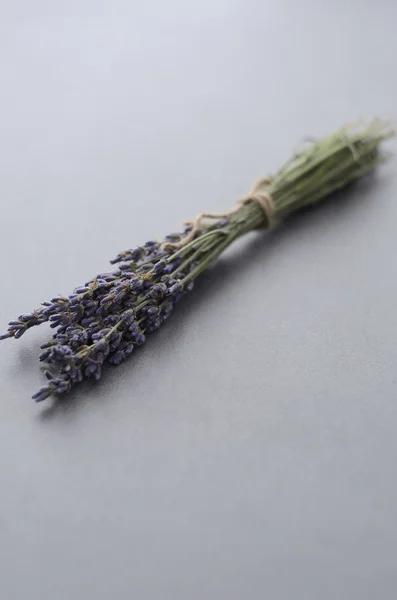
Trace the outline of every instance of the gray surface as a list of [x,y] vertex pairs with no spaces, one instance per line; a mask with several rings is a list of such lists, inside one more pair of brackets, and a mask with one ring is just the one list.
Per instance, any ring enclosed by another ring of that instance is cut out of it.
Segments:
[[[0,596],[6,600],[169,599],[395,599],[397,592],[397,497],[396,312],[397,184],[395,161],[372,183],[289,223],[274,236],[253,235],[210,272],[170,321],[129,363],[109,372],[99,385],[79,391],[66,404],[37,406],[28,398],[44,380],[36,362],[37,348],[49,330],[32,332],[20,341],[0,345],[0,528]],[[277,168],[302,136],[324,134],[348,120],[375,115],[396,117],[397,6],[392,0],[319,2],[206,0],[196,4],[185,2],[46,2],[2,2],[0,72],[1,324],[56,293],[64,293],[100,270],[121,249],[168,232],[201,209],[225,209],[259,177]]]

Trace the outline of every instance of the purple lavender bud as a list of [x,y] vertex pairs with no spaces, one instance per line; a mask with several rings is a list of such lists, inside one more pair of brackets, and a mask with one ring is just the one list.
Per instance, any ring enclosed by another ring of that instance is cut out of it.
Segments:
[[92,335],[92,339],[93,341],[98,340],[105,336],[105,335],[111,331],[111,329],[110,328],[106,328],[101,330],[100,331],[95,333]]
[[69,359],[73,357],[73,352],[69,346],[63,345],[55,345],[50,351],[50,358],[53,360],[60,361],[64,361]]
[[106,303],[106,304],[99,306],[97,310],[97,314],[103,317],[109,316],[109,312],[110,312],[112,307],[112,303]]
[[12,320],[14,321],[9,321],[8,325],[12,328],[20,328],[21,326],[25,326],[18,320]]
[[[82,304],[86,309],[95,308],[97,307],[97,302],[88,298],[86,298],[82,300]],[[73,308],[75,308],[74,306]],[[70,310],[72,310],[71,308]]]
[[142,290],[143,286],[143,281],[137,277],[135,277],[130,280],[130,287],[131,291],[135,293],[139,293]]
[[100,352],[99,352],[95,354],[95,358],[96,362],[100,365],[104,362],[105,358],[105,354]]
[[135,335],[135,344],[139,346],[143,344],[146,340],[146,338],[142,331]]
[[19,316],[19,319],[24,322],[27,322],[35,318],[35,316],[33,314],[29,313],[24,313]]
[[136,303],[136,298],[133,298],[130,296],[126,298],[123,304],[126,309],[135,309]]
[[140,266],[140,270],[144,272],[148,272],[152,270],[154,267],[155,266],[151,263],[147,263]]
[[153,280],[152,282],[151,278],[148,278],[144,280],[143,285],[143,293],[150,289],[153,284]]
[[141,258],[143,251],[141,248],[134,248],[128,250],[124,252],[119,253],[115,258],[110,261],[111,265],[117,263],[121,261],[132,260],[138,260]]
[[43,362],[44,361],[50,356],[51,352],[50,350],[44,350],[39,356],[39,361]]
[[126,342],[132,342],[134,341],[134,337],[128,330],[123,333],[123,340]]
[[115,302],[120,304],[123,300],[124,297],[126,293],[126,291],[122,291],[122,292],[117,293],[114,299]]
[[144,258],[149,258],[153,259],[155,258],[159,258],[164,255],[163,249],[162,249],[160,244],[158,242],[156,245],[151,247],[146,250],[146,257]]
[[119,346],[121,340],[120,339],[116,339],[118,340],[115,340],[109,344],[109,348],[111,352],[113,352],[117,350]]
[[52,322],[56,322],[61,320],[62,316],[59,314],[52,314],[51,316],[50,314],[49,320]]
[[123,280],[123,282],[113,288],[116,293],[121,292],[125,292],[127,291],[126,286],[124,282]]
[[90,326],[94,321],[93,317],[88,317],[90,318],[86,318],[82,319],[81,323],[82,327],[86,328]]
[[100,302],[100,306],[107,304],[113,303],[114,297],[112,294],[108,294],[102,298]]
[[135,335],[135,334],[139,333],[140,330],[138,324],[135,322],[134,322],[129,326],[128,330],[131,334]]
[[178,281],[174,284],[168,289],[168,293],[169,295],[173,295],[177,294],[183,290],[183,284]]
[[121,318],[123,320],[130,318],[134,316],[134,313],[132,309],[130,309],[122,313]]
[[53,347],[53,346],[57,343],[52,340],[41,344],[40,348],[43,349],[45,349]]
[[135,248],[128,250],[128,256],[131,257],[131,260],[138,260],[141,258],[144,251],[143,248],[139,247],[135,247]]
[[77,346],[78,347],[87,343],[88,339],[88,335],[87,331],[83,330],[78,333],[74,334],[71,340],[71,342]]
[[70,387],[70,382],[65,380],[61,378],[51,379],[48,385],[43,387],[35,394],[31,397],[37,402],[40,402],[44,400],[49,397],[53,393],[61,394],[68,391]]
[[113,365],[118,366],[116,365],[120,365],[123,360],[123,354],[119,351],[112,353],[108,358],[108,362]]
[[88,378],[92,376],[96,373],[98,365],[96,363],[92,363],[87,365],[84,371],[85,376]]
[[176,258],[166,265],[165,269],[164,270],[165,273],[171,273],[180,266],[181,262],[181,258],[180,257],[176,257]]
[[58,394],[62,394],[69,390],[68,389],[70,384],[66,381],[62,379],[56,379],[52,381],[53,385],[53,392],[57,393]]
[[70,363],[65,364],[60,367],[60,373],[64,375],[65,375],[65,379],[70,380],[74,382],[81,381],[83,377],[83,375],[80,369],[81,368],[76,367],[75,363],[74,362],[70,362]]
[[154,271],[158,274],[159,274],[164,271],[166,264],[164,260],[161,260],[154,264]]
[[80,294],[82,294],[91,290],[90,289],[89,287],[79,287],[74,289],[75,293]]
[[51,395],[51,391],[52,391],[50,386],[45,386],[41,388],[40,389],[37,393],[33,394],[32,398],[37,402],[39,402],[43,401]]
[[95,344],[95,351],[96,351],[100,352],[106,356],[108,355],[110,351],[109,346],[103,339]]
[[60,309],[58,307],[50,303],[45,306],[47,307],[43,309],[43,314],[45,315],[49,315],[55,312]]
[[102,280],[97,280],[96,287],[97,289],[106,288],[108,287],[107,284],[106,280],[104,280],[100,279]]
[[132,353],[134,349],[134,345],[131,343],[129,343],[126,347],[123,352],[124,354],[124,356],[128,356]]
[[83,314],[84,310],[84,303],[81,304],[77,303],[78,304],[74,304],[69,308],[69,312],[73,314]]
[[165,236],[165,240],[168,242],[174,243],[179,241],[181,236],[177,233],[173,233],[175,234],[169,234]]
[[71,367],[68,365],[67,364],[68,369],[61,372],[65,372],[65,374],[67,374],[70,379],[70,380],[75,382],[79,380],[80,374],[81,372],[75,367]]
[[0,335],[0,341],[3,340],[13,337],[11,333],[10,332],[6,332]]
[[156,284],[152,285],[148,293],[148,296],[156,300],[159,300],[165,297],[167,293],[167,286],[163,283],[158,283],[160,284]]
[[109,315],[103,319],[103,323],[108,326],[113,326],[119,321],[119,317],[115,315]]
[[72,307],[71,307],[70,311],[71,319],[72,323],[76,323],[80,321],[82,318],[84,314],[84,309],[81,305],[77,305]]
[[104,286],[98,286],[95,291],[94,296],[97,303],[108,293],[109,285],[107,284]]
[[121,334],[116,332],[112,333],[114,334],[111,334],[109,342],[109,347],[111,351],[113,351],[117,350],[119,345],[121,341]]
[[154,331],[160,327],[161,325],[161,320],[158,318],[150,322],[150,324],[147,329],[147,330],[149,333]]
[[[63,345],[67,344],[67,337],[66,330],[69,328],[65,327],[61,327],[61,325],[53,335],[52,337],[56,340],[57,344]],[[59,342],[59,338],[60,340],[61,338],[66,340],[65,343],[63,343]]]
[[24,328],[22,328],[15,332],[14,336],[17,340],[19,338],[25,333],[26,329]]

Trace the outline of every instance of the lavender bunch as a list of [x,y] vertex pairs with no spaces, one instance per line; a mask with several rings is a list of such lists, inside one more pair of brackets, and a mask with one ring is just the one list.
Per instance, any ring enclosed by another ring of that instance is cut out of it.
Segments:
[[69,392],[73,385],[88,377],[99,380],[104,362],[117,366],[146,340],[146,335],[160,327],[167,319],[178,300],[193,288],[194,281],[234,240],[254,229],[269,227],[294,211],[317,202],[373,169],[388,156],[380,150],[380,144],[393,134],[386,122],[374,121],[367,126],[357,129],[346,127],[300,151],[273,177],[260,180],[246,197],[225,214],[201,214],[180,233],[168,235],[162,242],[152,241],[120,253],[110,262],[118,267],[112,271],[99,274],[67,296],[58,296],[42,303],[39,308],[30,313],[25,313],[9,323],[7,331],[0,338],[19,338],[32,327],[48,321],[55,332],[50,340],[42,345],[39,360],[47,362],[50,368],[44,372],[49,382],[32,396],[38,403],[52,395]]
[[100,379],[104,361],[117,366],[138,347],[145,342],[147,334],[159,328],[168,318],[175,304],[186,292],[191,291],[195,277],[202,271],[204,263],[212,261],[213,251],[219,251],[226,240],[239,231],[242,225],[238,222],[234,225],[225,218],[205,227],[205,232],[196,238],[192,226],[186,227],[182,233],[167,235],[163,242],[149,241],[141,247],[132,248],[118,254],[110,263],[118,265],[117,270],[100,274],[76,289],[68,296],[56,296],[31,313],[24,313],[17,319],[9,322],[8,330],[0,339],[19,338],[30,328],[48,321],[56,331],[50,340],[42,345],[39,360],[47,363],[52,367],[44,372],[49,382],[32,396],[38,403],[54,393],[60,394],[70,391],[71,387],[85,378]]

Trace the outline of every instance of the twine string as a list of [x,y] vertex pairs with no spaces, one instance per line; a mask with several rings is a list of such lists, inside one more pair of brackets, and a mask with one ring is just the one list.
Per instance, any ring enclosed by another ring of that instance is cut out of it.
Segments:
[[238,201],[233,211],[234,212],[244,205],[250,202],[255,202],[259,204],[265,214],[266,220],[265,227],[269,227],[276,212],[276,208],[270,193],[263,188],[271,182],[270,177],[265,177],[258,180],[251,189],[249,193]]
[[239,210],[242,206],[251,202],[256,202],[261,208],[265,216],[265,223],[260,227],[270,227],[273,221],[274,216],[276,212],[276,208],[270,193],[263,188],[270,183],[270,177],[265,177],[258,180],[251,189],[249,193],[238,200],[236,204],[231,210],[226,213],[201,213],[197,215],[195,221],[185,221],[183,225],[192,225],[192,229],[181,241],[174,243],[168,243],[167,248],[179,249],[192,241],[200,229],[204,219],[218,219],[227,218]]

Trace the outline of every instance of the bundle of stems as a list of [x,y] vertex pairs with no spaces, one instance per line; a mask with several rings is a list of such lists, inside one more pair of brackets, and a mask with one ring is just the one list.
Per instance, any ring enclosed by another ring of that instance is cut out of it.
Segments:
[[389,156],[380,145],[394,134],[388,123],[375,120],[367,125],[346,126],[325,138],[313,141],[295,154],[275,175],[259,180],[252,190],[230,210],[222,214],[206,213],[198,215],[195,221],[187,224],[182,232],[169,235],[162,241],[151,241],[120,253],[110,263],[119,265],[116,270],[99,274],[67,296],[56,296],[32,312],[23,314],[9,323],[7,330],[0,338],[19,338],[30,328],[48,321],[56,331],[50,340],[41,346],[40,360],[49,363],[49,369],[45,371],[48,381],[32,398],[39,402],[53,394],[65,393],[85,378],[100,378],[104,361],[118,366],[137,347],[143,344],[147,334],[159,328],[167,319],[177,301],[193,288],[194,280],[228,247],[238,238],[255,229],[266,229],[280,223],[288,215],[304,207],[316,204],[334,192],[371,171]]

